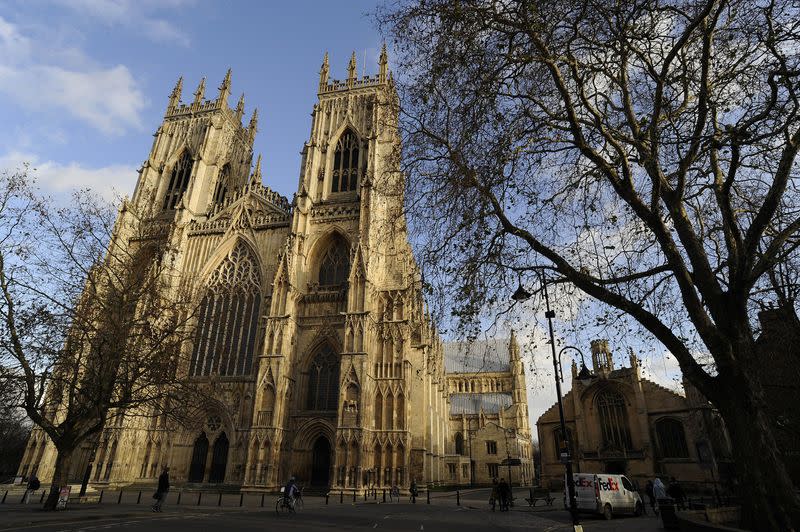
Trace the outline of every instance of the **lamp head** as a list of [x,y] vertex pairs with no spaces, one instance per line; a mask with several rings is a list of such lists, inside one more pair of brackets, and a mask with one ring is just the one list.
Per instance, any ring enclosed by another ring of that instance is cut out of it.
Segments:
[[588,386],[595,377],[588,369],[584,363],[582,363],[581,368],[577,376],[578,380],[585,386]]
[[530,298],[532,294],[525,289],[520,283],[516,291],[512,294],[511,299],[515,301],[522,301],[526,300]]

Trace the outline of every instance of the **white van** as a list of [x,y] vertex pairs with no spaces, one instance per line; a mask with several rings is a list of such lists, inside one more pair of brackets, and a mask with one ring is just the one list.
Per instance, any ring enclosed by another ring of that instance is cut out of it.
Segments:
[[[601,514],[607,519],[611,519],[613,515],[623,513],[631,513],[638,516],[642,514],[644,507],[641,497],[632,484],[624,475],[614,474],[573,473],[578,511]],[[565,481],[565,505],[568,510],[568,489]]]

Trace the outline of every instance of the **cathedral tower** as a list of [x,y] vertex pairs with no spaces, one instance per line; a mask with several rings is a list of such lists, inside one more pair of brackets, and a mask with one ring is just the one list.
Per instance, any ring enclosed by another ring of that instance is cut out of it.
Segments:
[[213,204],[223,202],[228,194],[246,184],[249,177],[253,154],[252,146],[257,127],[257,115],[255,111],[248,126],[241,123],[244,104],[243,96],[234,110],[228,106],[231,84],[231,71],[228,70],[214,99],[205,100],[206,81],[202,79],[194,93],[192,103],[181,104],[183,78],[179,79],[169,98],[163,123],[158,129],[149,156],[143,164],[132,200],[134,204],[146,210],[148,214],[182,221],[204,217]]

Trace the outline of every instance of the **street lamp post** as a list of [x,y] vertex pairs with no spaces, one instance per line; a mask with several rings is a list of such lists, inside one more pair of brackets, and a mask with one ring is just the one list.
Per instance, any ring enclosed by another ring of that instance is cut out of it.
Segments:
[[[558,357],[555,344],[553,322],[556,313],[550,309],[546,278],[540,267],[534,270],[537,274],[544,294],[546,310],[545,315],[548,321],[549,334],[553,363],[562,438],[566,440],[566,426],[558,368]],[[575,532],[582,532],[583,530],[579,520],[572,466],[571,450],[567,441],[567,457],[564,461],[566,472],[566,477],[569,500],[569,508]],[[524,301],[533,295],[523,288],[521,282],[511,298],[516,301]]]

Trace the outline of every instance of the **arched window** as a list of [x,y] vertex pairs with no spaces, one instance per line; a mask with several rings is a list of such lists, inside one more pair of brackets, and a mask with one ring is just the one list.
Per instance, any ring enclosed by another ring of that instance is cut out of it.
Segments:
[[308,410],[327,411],[335,411],[338,407],[339,361],[333,350],[329,345],[325,345],[315,356],[309,368],[309,382],[307,396],[307,405]]
[[228,180],[228,176],[230,172],[230,168],[227,163],[220,171],[218,177],[215,191],[213,199],[213,203],[216,204],[223,203],[225,199],[227,192]]
[[571,429],[567,428],[566,433],[566,439],[563,438],[561,429],[557,428],[553,433],[554,445],[554,453],[557,460],[561,459],[561,453],[566,443],[567,446],[566,451],[573,455],[575,453],[573,445]]
[[164,197],[163,206],[163,210],[171,210],[176,208],[188,186],[189,180],[193,165],[193,161],[188,152],[185,150],[171,171],[170,179],[168,187]]
[[259,308],[261,303],[260,276],[257,261],[249,247],[239,241],[231,252],[210,277],[207,291],[200,304],[199,319],[189,371],[189,375],[199,376],[212,374],[227,375],[247,375],[251,373],[258,329]]
[[456,433],[455,438],[455,454],[463,456],[465,454],[464,447],[464,439],[462,433]]
[[681,422],[672,418],[664,418],[658,420],[655,425],[660,450],[662,458],[687,458],[689,457],[684,428]]
[[363,177],[364,171],[366,167],[367,153],[366,146],[361,147],[358,137],[349,129],[342,134],[337,143],[334,155],[333,167],[331,185],[331,192],[335,193],[356,190],[360,177]]
[[603,447],[623,450],[632,448],[631,437],[627,418],[625,398],[619,393],[612,390],[606,390],[597,395],[597,406],[601,428]]
[[319,278],[319,282],[320,286],[338,286],[344,284],[347,280],[349,273],[350,266],[349,261],[349,252],[347,242],[341,237],[337,235],[323,256],[320,263]]

